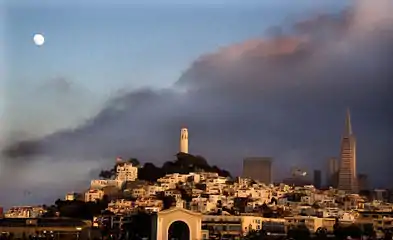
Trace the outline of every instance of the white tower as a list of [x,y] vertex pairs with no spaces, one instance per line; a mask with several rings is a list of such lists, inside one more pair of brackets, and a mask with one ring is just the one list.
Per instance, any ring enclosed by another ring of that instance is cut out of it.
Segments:
[[185,153],[189,154],[188,153],[188,130],[187,128],[183,128],[181,129],[180,144],[180,152]]

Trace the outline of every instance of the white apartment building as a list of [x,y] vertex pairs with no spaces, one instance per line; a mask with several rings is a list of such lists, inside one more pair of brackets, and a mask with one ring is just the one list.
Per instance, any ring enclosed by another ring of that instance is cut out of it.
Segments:
[[123,182],[130,181],[134,181],[137,179],[138,175],[138,168],[132,165],[132,163],[125,162],[117,165],[116,172],[117,170],[116,180],[122,181]]
[[216,203],[216,205],[218,201],[226,200],[226,197],[222,195],[209,195],[209,197],[208,201],[213,202],[211,203]]
[[184,174],[174,173],[172,174],[168,174],[163,177],[158,179],[157,182],[161,183],[162,184],[166,184],[175,185],[181,182],[185,183],[189,176],[188,174]]
[[293,226],[299,225],[304,225],[311,231],[309,232],[315,233],[319,227],[325,228],[329,231],[333,231],[333,224],[334,226],[336,220],[333,218],[322,218],[307,216],[297,216],[293,217],[285,217],[288,226],[292,225]]
[[215,178],[219,177],[218,173],[212,172],[201,172],[197,174],[200,174],[201,178],[201,181],[204,181],[208,179]]
[[324,194],[318,193],[311,193],[310,197],[311,197],[313,202],[322,202],[326,199],[330,199]]
[[113,200],[108,204],[108,208],[106,209],[112,212],[117,214],[118,213],[125,213],[130,211],[133,209],[133,205],[134,205],[132,201],[130,201],[123,199],[116,199],[118,200]]
[[165,196],[171,196],[175,198],[177,202],[180,198],[181,199],[182,196],[180,191],[176,189],[168,189],[170,190],[165,190],[164,193]]
[[240,188],[242,189],[238,189],[236,193],[236,196],[239,197],[244,198],[249,197],[253,196],[252,195],[253,190],[249,188]]
[[286,190],[276,190],[272,192],[271,196],[277,199],[278,201],[278,199],[283,197],[290,191]]
[[100,179],[96,180],[91,180],[90,187],[90,189],[102,189],[105,187],[115,187],[119,189],[121,189],[123,185],[124,181],[108,179]]
[[163,191],[176,188],[176,184],[174,183],[160,183],[160,184],[162,191]]
[[159,193],[160,192],[164,191],[163,187],[158,185],[149,185],[145,187],[147,197],[148,196],[153,196]]
[[303,203],[311,205],[313,204],[313,200],[312,200],[311,196],[302,196],[301,199],[301,203]]
[[188,180],[189,181],[191,180],[192,182],[197,183],[201,182],[201,175],[197,173],[189,173]]
[[175,205],[176,208],[184,208],[185,204],[185,201],[181,199],[177,199]]
[[85,194],[85,202],[93,202],[99,200],[101,200],[102,199],[104,195],[104,191],[99,189],[92,189],[88,190]]
[[336,207],[334,208],[325,208],[320,210],[322,213],[322,217],[327,218],[331,217],[332,218],[337,218],[343,215],[343,211]]
[[246,187],[250,185],[253,180],[249,178],[245,178],[239,177],[237,179],[237,184],[241,187]]
[[9,210],[4,213],[4,217],[7,218],[36,218],[41,216],[45,211],[42,206],[14,206],[16,207],[11,207]]
[[343,212],[343,213],[340,217],[340,221],[343,222],[347,222],[351,223],[355,221],[356,219],[356,213],[354,212]]
[[146,208],[146,207],[162,209],[163,205],[163,202],[164,201],[153,198],[144,198],[140,199],[137,199],[135,202],[135,206],[133,207],[141,207]]
[[226,183],[228,179],[225,177],[217,176],[217,177],[206,179],[206,184],[214,184],[221,185],[226,184]]
[[110,206],[126,207],[131,207],[132,205],[132,201],[124,199],[115,199],[117,200],[113,200],[107,205]]
[[150,213],[154,213],[158,212],[163,208],[161,207],[152,206],[148,206],[144,208],[144,210]]
[[132,196],[136,198],[140,198],[147,197],[148,195],[144,187],[138,187],[140,188],[136,188],[132,189]]
[[194,189],[196,188],[192,189],[192,195],[193,197],[197,197],[204,193],[204,191],[199,189]]
[[208,213],[216,210],[217,206],[217,203],[211,202],[206,198],[196,197],[198,198],[193,198],[191,204],[191,209],[194,211],[202,213]]
[[65,201],[73,201],[77,199],[78,195],[78,194],[73,192],[71,193],[67,193],[65,196]]
[[212,185],[206,185],[206,189],[205,193],[211,195],[217,195],[222,193],[221,187],[220,186]]
[[277,225],[282,225],[283,230],[285,227],[286,220],[282,218],[267,218],[255,216],[242,216],[241,218],[242,226],[242,230],[245,234],[250,231],[253,230],[262,230],[264,224],[269,224],[274,223]]
[[281,206],[286,206],[288,203],[289,202],[287,198],[283,197],[282,198],[278,198],[277,200],[277,204]]

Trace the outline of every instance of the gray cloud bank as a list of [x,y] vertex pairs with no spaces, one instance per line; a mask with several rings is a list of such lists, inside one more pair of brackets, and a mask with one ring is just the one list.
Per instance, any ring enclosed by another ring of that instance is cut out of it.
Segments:
[[[357,5],[337,15],[321,16],[295,24],[290,32],[263,39],[255,39],[223,48],[214,53],[203,55],[193,63],[171,89],[158,90],[143,89],[125,94],[110,101],[101,112],[85,124],[74,129],[55,133],[38,140],[16,143],[2,152],[9,160],[8,168],[13,168],[19,159],[32,159],[44,155],[56,162],[66,158],[78,159],[79,164],[96,159],[97,164],[106,165],[117,155],[138,157],[143,161],[159,163],[169,160],[178,149],[178,139],[181,126],[186,125],[190,133],[190,152],[206,156],[210,162],[228,169],[235,174],[239,174],[242,158],[246,156],[274,156],[275,177],[279,178],[289,171],[290,166],[305,166],[310,169],[325,169],[327,158],[338,155],[346,108],[351,107],[353,128],[358,140],[358,171],[369,174],[373,184],[384,185],[393,180],[388,167],[393,156],[390,145],[393,134],[392,86],[393,72],[393,22],[390,14],[393,10],[391,1],[379,1],[370,5],[368,1],[359,1]],[[78,168],[77,162],[73,162],[68,169]]]

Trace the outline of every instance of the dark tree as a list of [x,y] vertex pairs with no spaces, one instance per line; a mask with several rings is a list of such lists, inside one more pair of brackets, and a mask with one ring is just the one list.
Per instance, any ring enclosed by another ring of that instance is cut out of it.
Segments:
[[369,238],[375,237],[376,233],[374,230],[373,224],[371,223],[369,224],[364,224],[363,227],[363,234]]
[[300,225],[296,227],[289,230],[287,235],[288,235],[289,238],[292,238],[296,240],[306,240],[310,239],[310,232],[308,228],[304,225]]
[[114,177],[116,174],[116,169],[114,168],[110,170],[101,170],[100,174],[99,175],[100,178],[105,179],[110,179],[114,178]]
[[387,240],[391,240],[393,236],[392,231],[392,229],[389,229],[385,230],[384,234],[384,238],[382,239]]
[[234,209],[240,212],[245,212],[245,208],[246,208],[248,202],[250,202],[250,199],[248,198],[244,198],[236,197],[234,200]]
[[[151,163],[145,163],[138,171],[138,179],[153,182],[167,174],[176,173],[187,174],[191,172],[197,172],[201,171],[208,172],[217,172],[220,176],[229,177],[231,176],[229,172],[225,170],[220,169],[216,166],[211,167],[207,162],[207,160],[201,156],[196,156],[189,154],[183,153],[179,153],[175,155],[176,159],[173,161],[168,161],[163,164],[162,167],[157,167]],[[112,179],[116,174],[116,166],[121,163],[117,163],[112,169],[108,170],[102,170],[99,175],[100,178],[107,179]],[[130,158],[128,161],[134,165],[139,167],[140,163],[136,158]]]
[[144,180],[150,182],[154,182],[158,179],[164,176],[165,174],[162,170],[162,169],[155,166],[154,164],[150,163],[145,163],[142,168],[141,167],[138,171],[138,177],[140,180]]
[[316,231],[316,235],[318,240],[322,240],[327,239],[327,229],[322,227],[319,227]]
[[187,202],[191,202],[192,200],[192,196],[187,190],[183,188],[179,188],[181,195],[182,200],[186,201]]
[[61,217],[66,217],[82,219],[88,220],[92,220],[93,216],[101,214],[102,211],[106,209],[108,205],[108,201],[107,196],[104,195],[104,197],[102,200],[95,202],[85,202],[76,200],[74,201],[65,201],[59,200],[61,199],[56,200],[55,205],[56,211],[58,211],[59,212]]
[[271,199],[270,204],[273,204],[273,202],[276,206],[278,203],[278,202],[276,198],[275,197],[271,197],[273,198]]
[[245,239],[250,240],[265,240],[267,235],[266,234],[263,230],[258,230],[260,231],[254,230],[250,230],[252,231],[249,231],[245,237]]
[[175,206],[176,202],[176,199],[172,196],[166,196],[162,193],[157,195],[157,198],[163,201],[163,210],[168,209],[174,206]]
[[223,207],[222,202],[223,201],[219,200],[217,202],[217,208],[222,208]]
[[205,191],[206,189],[206,184],[198,183],[196,185],[195,183],[195,188],[201,190]]
[[273,211],[265,202],[261,207],[261,212],[262,210],[263,217],[269,218],[273,217]]
[[56,217],[56,212],[57,214],[58,210],[56,206],[57,205],[50,205],[52,206],[48,206],[44,209],[47,211],[43,214],[43,217],[49,217],[47,218]]
[[140,164],[139,160],[135,158],[130,158],[126,161],[132,164],[134,166],[139,166]]
[[175,155],[176,159],[173,161],[168,161],[163,164],[162,167],[157,167],[150,163],[146,163],[143,167],[139,169],[139,179],[153,182],[162,177],[166,174],[176,173],[187,174],[191,172],[205,171],[206,172],[216,172],[221,176],[230,177],[230,173],[227,171],[219,169],[217,166],[210,167],[205,158],[201,156],[196,156],[189,154],[183,153],[179,153]]
[[315,209],[320,209],[321,208],[318,203],[314,202],[312,205],[312,208]]
[[333,232],[337,240],[341,240],[346,238],[345,233],[342,226],[340,224],[338,219],[336,218],[335,224],[333,226]]
[[123,224],[122,229],[123,233],[128,233],[129,239],[140,239],[148,237],[150,237],[152,229],[152,225],[151,215],[145,212],[141,211],[132,216],[131,222],[126,224]]
[[349,226],[344,228],[345,234],[348,238],[348,236],[352,238],[353,239],[360,239],[362,235],[362,231],[360,227],[354,224],[353,224]]

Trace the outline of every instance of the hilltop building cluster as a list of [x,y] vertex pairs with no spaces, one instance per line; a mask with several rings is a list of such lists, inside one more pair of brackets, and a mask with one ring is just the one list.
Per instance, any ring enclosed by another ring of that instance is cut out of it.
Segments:
[[[329,159],[327,179],[329,187],[322,187],[320,170],[314,170],[314,180],[308,179],[308,171],[301,168],[292,168],[292,176],[277,185],[272,182],[272,158],[245,158],[243,164],[243,173],[241,177],[234,178],[223,176],[216,172],[202,171],[192,171],[185,173],[169,173],[152,182],[139,179],[140,166],[117,158],[113,178],[92,180],[88,190],[82,194],[72,193],[66,194],[65,201],[75,201],[94,202],[107,201],[106,214],[95,216],[92,225],[97,227],[103,224],[103,219],[110,218],[113,225],[120,226],[126,222],[126,218],[142,211],[146,213],[163,217],[167,214],[187,214],[190,219],[194,217],[200,221],[198,232],[200,239],[207,239],[218,234],[234,237],[243,236],[254,230],[273,229],[277,232],[285,232],[289,228],[299,225],[305,226],[313,233],[323,230],[329,232],[333,232],[333,227],[338,222],[344,224],[363,224],[381,235],[385,229],[393,229],[393,192],[386,190],[367,190],[366,184],[367,176],[356,174],[356,142],[352,129],[348,110],[346,120],[346,128],[342,138],[340,157],[340,163],[334,158]],[[30,218],[44,213],[45,209],[32,210],[21,207],[12,208],[5,213],[5,217]],[[180,137],[180,152],[188,155],[188,130],[182,127]]]

